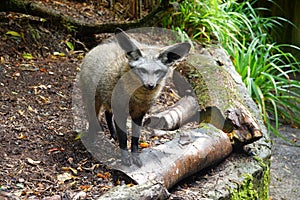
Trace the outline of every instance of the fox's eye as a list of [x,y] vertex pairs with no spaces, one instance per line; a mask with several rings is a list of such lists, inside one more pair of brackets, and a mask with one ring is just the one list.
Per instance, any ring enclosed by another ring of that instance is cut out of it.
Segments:
[[161,70],[158,70],[154,72],[156,74],[154,75],[159,75],[163,73]]
[[146,69],[142,68],[141,68],[139,69],[138,69],[141,74],[143,74],[147,73]]

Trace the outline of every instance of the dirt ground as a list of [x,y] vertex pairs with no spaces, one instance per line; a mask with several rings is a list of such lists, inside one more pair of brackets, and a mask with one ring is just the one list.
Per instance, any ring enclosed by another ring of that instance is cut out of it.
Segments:
[[[79,64],[85,53],[83,44],[69,35],[49,27],[42,26],[39,20],[29,20],[27,16],[4,13],[0,13],[0,139],[0,199],[48,199],[77,199],[81,198],[88,199],[94,199],[113,186],[111,172],[103,166],[89,154],[73,129],[72,102],[72,91],[74,80],[79,71]],[[271,167],[272,179],[270,189],[271,199],[300,199],[300,174],[299,170],[300,160],[299,148],[288,146],[279,139],[275,139],[275,144],[273,148],[273,162]],[[172,190],[172,199],[184,199],[184,192],[185,184],[183,181]],[[289,135],[293,134],[293,138],[299,138],[300,130],[284,127],[282,131]],[[72,43],[76,49],[71,50],[68,42]]]
[[[280,138],[272,137],[274,144],[272,148],[271,168],[270,169],[271,173],[270,194],[273,200],[300,199],[300,169],[299,171],[300,163],[300,148],[291,145],[285,142]],[[289,139],[293,139],[297,138],[299,141],[300,135],[300,129],[291,128],[290,126],[282,126],[280,129],[280,133],[289,138]]]

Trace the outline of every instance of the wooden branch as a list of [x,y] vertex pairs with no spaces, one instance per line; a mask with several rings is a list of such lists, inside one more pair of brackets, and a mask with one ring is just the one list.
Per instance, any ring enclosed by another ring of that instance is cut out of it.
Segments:
[[197,115],[199,110],[199,106],[197,101],[194,97],[190,96],[185,96],[176,103],[175,105],[168,109],[162,112],[152,115],[148,118],[145,120],[144,125],[150,128],[156,129],[167,130],[173,130],[177,129],[188,122],[195,121],[195,115]]
[[237,108],[235,109],[228,109],[225,114],[227,120],[234,126],[234,130],[229,134],[230,138],[234,141],[236,146],[240,146],[251,143],[262,137],[262,132],[256,120],[254,119],[249,111],[244,105],[236,103]]
[[38,16],[46,19],[50,21],[54,24],[61,25],[61,27],[65,27],[62,25],[68,24],[68,26],[72,26],[76,31],[77,36],[91,35],[97,33],[110,33],[114,32],[117,27],[119,27],[125,30],[144,26],[153,26],[159,22],[163,16],[173,11],[173,7],[168,4],[165,4],[166,0],[163,1],[158,8],[153,11],[143,18],[132,22],[117,22],[98,24],[92,24],[82,21],[80,21],[50,8],[37,4],[37,3],[24,0],[2,0],[0,6],[0,11],[5,11],[18,12],[34,16]]
[[217,163],[226,158],[232,152],[232,145],[227,135],[222,131],[209,124],[205,124],[205,126],[198,129],[194,129],[184,132],[179,132],[179,136],[171,141],[153,148],[149,148],[145,149],[140,153],[140,157],[143,163],[143,167],[138,167],[134,165],[127,167],[116,162],[110,166],[114,169],[118,169],[124,173],[133,180],[133,182],[140,184],[146,184],[150,182],[154,184],[161,183],[165,188],[169,189],[179,181],[201,170]]

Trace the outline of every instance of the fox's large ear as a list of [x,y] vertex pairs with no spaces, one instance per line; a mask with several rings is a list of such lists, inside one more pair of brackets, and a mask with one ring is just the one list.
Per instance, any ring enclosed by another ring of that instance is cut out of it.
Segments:
[[189,51],[191,47],[191,46],[187,41],[186,43],[182,43],[176,44],[172,46],[171,46],[165,50],[161,53],[160,54],[158,58],[164,63],[164,64],[169,65],[173,63],[179,59],[183,58]]
[[136,46],[130,38],[122,29],[118,28],[117,28],[115,32],[115,35],[117,39],[118,43],[122,49],[126,52],[126,55],[128,59],[137,60],[138,58],[142,56],[140,49]]

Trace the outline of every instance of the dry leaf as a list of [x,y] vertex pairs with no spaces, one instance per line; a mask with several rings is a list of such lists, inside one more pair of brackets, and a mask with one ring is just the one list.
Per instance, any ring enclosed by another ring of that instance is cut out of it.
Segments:
[[148,148],[149,146],[150,145],[146,142],[141,142],[140,145],[140,147],[144,148]]
[[80,186],[79,188],[84,191],[86,192],[92,187],[89,185],[83,185],[85,186]]
[[106,178],[104,174],[100,173],[97,173],[97,177],[105,179]]
[[49,73],[48,72],[46,68],[40,68],[40,71],[45,73]]
[[79,173],[78,172],[77,170],[71,167],[62,167],[62,170],[67,171],[71,171],[75,174]]
[[37,114],[39,112],[37,110],[32,108],[29,104],[28,106],[28,110],[31,112],[33,112]]
[[65,181],[70,180],[74,178],[74,176],[67,172],[66,172],[62,174],[59,174],[57,177],[58,182],[61,184],[63,184]]
[[14,77],[20,77],[20,73],[19,72],[15,72],[11,75]]
[[102,191],[106,191],[112,188],[109,186],[103,185],[105,186],[100,186],[100,190]]
[[61,149],[56,148],[52,148],[48,150],[48,153],[50,153],[58,151],[64,151],[64,148],[59,148]]
[[104,174],[100,173],[97,173],[97,177],[104,179],[109,179],[111,175],[109,172],[105,172]]
[[37,165],[41,163],[41,161],[36,161],[28,157],[27,160],[28,163],[33,165]]
[[24,114],[25,112],[21,110],[16,111],[22,116],[24,116]]
[[65,110],[69,110],[68,109],[67,107],[59,106],[59,109],[63,111]]
[[43,100],[41,101],[45,104],[51,103],[50,102],[49,98],[47,98],[43,96],[39,95],[39,97]]
[[25,135],[23,135],[22,132],[18,138],[19,139],[26,139],[28,137]]
[[38,87],[38,88],[47,90],[48,86],[42,84],[36,87]]
[[34,112],[34,109],[29,105],[28,104],[28,109],[30,112]]
[[131,187],[135,185],[132,183],[127,184],[128,187]]

